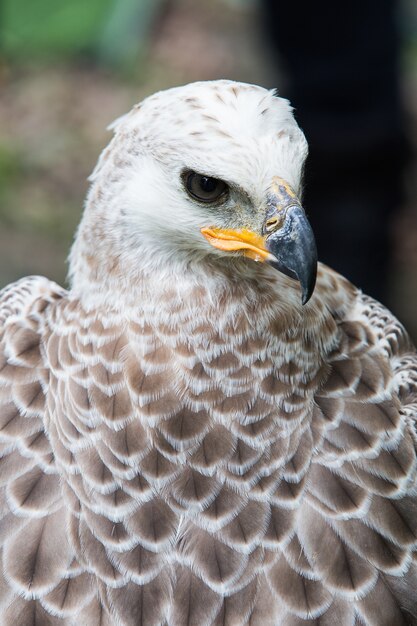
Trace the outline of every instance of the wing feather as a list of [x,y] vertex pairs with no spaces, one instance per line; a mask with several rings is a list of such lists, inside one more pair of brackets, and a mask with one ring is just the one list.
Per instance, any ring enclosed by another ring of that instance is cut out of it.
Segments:
[[[5,579],[9,588],[7,592],[7,609],[3,614],[3,624],[54,624],[59,622],[35,600],[40,599],[60,584],[67,575],[68,568],[73,558],[67,536],[66,510],[62,508],[62,498],[58,472],[46,428],[48,413],[46,396],[48,389],[48,368],[44,356],[44,332],[46,324],[46,312],[65,296],[66,291],[45,278],[36,276],[23,279],[0,291],[0,495],[2,506],[0,545],[2,564],[0,579]],[[32,600],[27,603],[21,596]]]

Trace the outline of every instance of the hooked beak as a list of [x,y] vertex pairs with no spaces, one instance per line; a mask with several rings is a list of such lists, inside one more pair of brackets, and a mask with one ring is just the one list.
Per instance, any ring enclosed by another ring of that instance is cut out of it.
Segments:
[[287,208],[284,224],[280,229],[270,234],[266,239],[266,247],[276,259],[268,262],[274,267],[285,274],[299,281],[302,293],[302,304],[306,304],[311,297],[315,287],[317,268],[317,251],[313,232],[301,206],[294,205]]
[[244,254],[255,261],[266,262],[276,269],[289,276],[298,280],[301,287],[303,306],[310,299],[315,287],[317,268],[317,251],[313,232],[299,201],[291,187],[282,179],[275,177],[267,197],[267,210],[265,219],[263,223],[261,235],[247,229],[233,230],[235,229],[202,228],[201,231],[211,245],[221,250],[228,251],[242,250]]

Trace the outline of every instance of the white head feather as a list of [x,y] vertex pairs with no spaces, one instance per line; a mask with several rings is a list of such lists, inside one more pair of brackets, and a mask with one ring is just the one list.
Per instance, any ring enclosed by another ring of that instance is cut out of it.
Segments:
[[[241,227],[265,206],[266,192],[274,176],[282,176],[299,194],[303,166],[307,151],[307,143],[292,114],[292,109],[287,100],[277,97],[275,93],[257,86],[223,80],[194,83],[154,94],[113,123],[114,137],[102,154],[91,177],[92,184],[83,217],[70,257],[70,274],[74,291],[84,296],[97,286],[100,293],[111,292],[118,284],[130,292],[145,273],[174,280],[184,274],[184,264],[192,263],[196,269],[199,259],[222,254],[213,249],[200,233],[200,227],[214,225],[221,227],[238,227],[236,216],[242,221]],[[184,188],[182,176],[183,170],[191,170],[227,181],[233,190],[228,199],[222,206],[204,206],[192,199]]]

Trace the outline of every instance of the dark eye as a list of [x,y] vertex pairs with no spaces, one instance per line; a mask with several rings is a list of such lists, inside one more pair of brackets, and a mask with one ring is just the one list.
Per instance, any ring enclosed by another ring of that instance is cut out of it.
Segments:
[[200,201],[209,203],[214,202],[222,196],[227,194],[228,186],[224,181],[214,178],[193,172],[187,172],[184,178],[186,188],[190,195]]

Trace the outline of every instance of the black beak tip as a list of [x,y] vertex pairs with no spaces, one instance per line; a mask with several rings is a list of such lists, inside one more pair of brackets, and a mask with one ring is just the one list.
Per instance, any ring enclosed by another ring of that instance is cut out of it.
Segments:
[[304,306],[311,298],[315,289],[317,270],[317,258],[313,259],[308,270],[301,273],[302,275],[297,274],[294,270],[290,269],[281,263],[271,262],[269,264],[276,269],[287,276],[299,282],[301,289],[301,301]]
[[312,274],[308,283],[304,284],[301,281],[302,299],[302,305],[305,305],[311,298],[314,291],[315,286],[316,282],[316,270],[313,275]]

